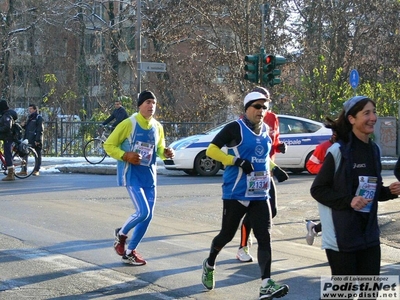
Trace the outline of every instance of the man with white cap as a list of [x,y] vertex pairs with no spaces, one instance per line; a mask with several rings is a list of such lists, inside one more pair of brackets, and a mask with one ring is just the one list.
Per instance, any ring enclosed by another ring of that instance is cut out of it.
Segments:
[[[226,167],[223,176],[222,194],[223,204],[223,212],[222,227],[218,235],[213,239],[209,255],[203,262],[202,284],[211,291],[215,286],[215,270],[216,258],[223,247],[233,239],[243,216],[247,214],[252,224],[255,237],[258,243],[258,260],[262,280],[259,299],[270,299],[282,297],[288,293],[289,289],[288,285],[280,285],[271,280],[271,261],[272,263],[270,232],[270,214],[266,200],[269,196],[270,180],[270,161],[269,154],[272,144],[268,127],[263,121],[267,108],[266,102],[270,101],[260,92],[250,92],[244,99],[244,105],[245,113],[243,117],[226,125],[215,137],[207,149],[206,155],[223,163]],[[225,145],[228,150],[226,154],[221,148]]]

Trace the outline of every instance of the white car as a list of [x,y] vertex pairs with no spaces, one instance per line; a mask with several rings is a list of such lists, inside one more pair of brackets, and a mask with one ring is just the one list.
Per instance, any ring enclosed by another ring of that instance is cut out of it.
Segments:
[[[280,135],[280,140],[288,145],[286,154],[278,153],[275,157],[275,163],[282,168],[295,173],[299,173],[305,170],[306,163],[312,154],[316,146],[331,137],[332,133],[331,129],[327,129],[322,123],[299,117],[286,115],[278,115]],[[219,162],[212,159],[205,154],[208,146],[215,136],[227,123],[225,123],[204,133],[191,136],[181,139],[171,143],[170,147],[175,150],[175,158],[164,160],[164,165],[167,170],[180,170],[190,175],[212,176],[225,167]]]

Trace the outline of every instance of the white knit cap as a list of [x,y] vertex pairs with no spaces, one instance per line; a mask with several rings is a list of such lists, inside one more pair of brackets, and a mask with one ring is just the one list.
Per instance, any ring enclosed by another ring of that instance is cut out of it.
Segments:
[[265,95],[261,94],[263,93],[255,92],[251,92],[247,94],[244,99],[244,106],[246,110],[249,105],[250,105],[250,102],[253,102],[257,100],[263,100],[268,101],[268,100]]

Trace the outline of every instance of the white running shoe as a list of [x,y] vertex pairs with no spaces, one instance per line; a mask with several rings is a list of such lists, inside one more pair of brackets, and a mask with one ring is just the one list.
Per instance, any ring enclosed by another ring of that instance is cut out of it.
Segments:
[[306,225],[307,233],[306,237],[306,241],[308,245],[313,245],[315,237],[318,235],[315,231],[314,228],[317,224],[311,221],[307,221]]
[[241,261],[244,262],[251,262],[253,261],[253,257],[250,255],[249,251],[249,247],[247,246],[240,248],[237,253],[236,258]]

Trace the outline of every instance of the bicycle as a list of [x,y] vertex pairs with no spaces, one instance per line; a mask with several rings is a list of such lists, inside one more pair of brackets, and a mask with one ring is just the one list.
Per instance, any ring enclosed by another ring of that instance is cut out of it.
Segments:
[[103,127],[103,126],[98,129],[98,136],[88,141],[84,147],[84,156],[85,160],[91,164],[98,164],[100,163],[106,158],[107,154],[102,146],[109,135],[111,131],[112,126]]
[[[38,157],[36,151],[27,143],[25,147],[25,151],[29,154],[25,155],[20,155],[19,146],[24,142],[20,141],[15,141],[13,146],[12,153],[12,157],[14,169],[14,176],[20,179],[25,179],[32,175],[33,172],[38,163]],[[7,167],[4,155],[0,148],[0,155],[1,169],[3,170],[3,174],[7,176]]]

